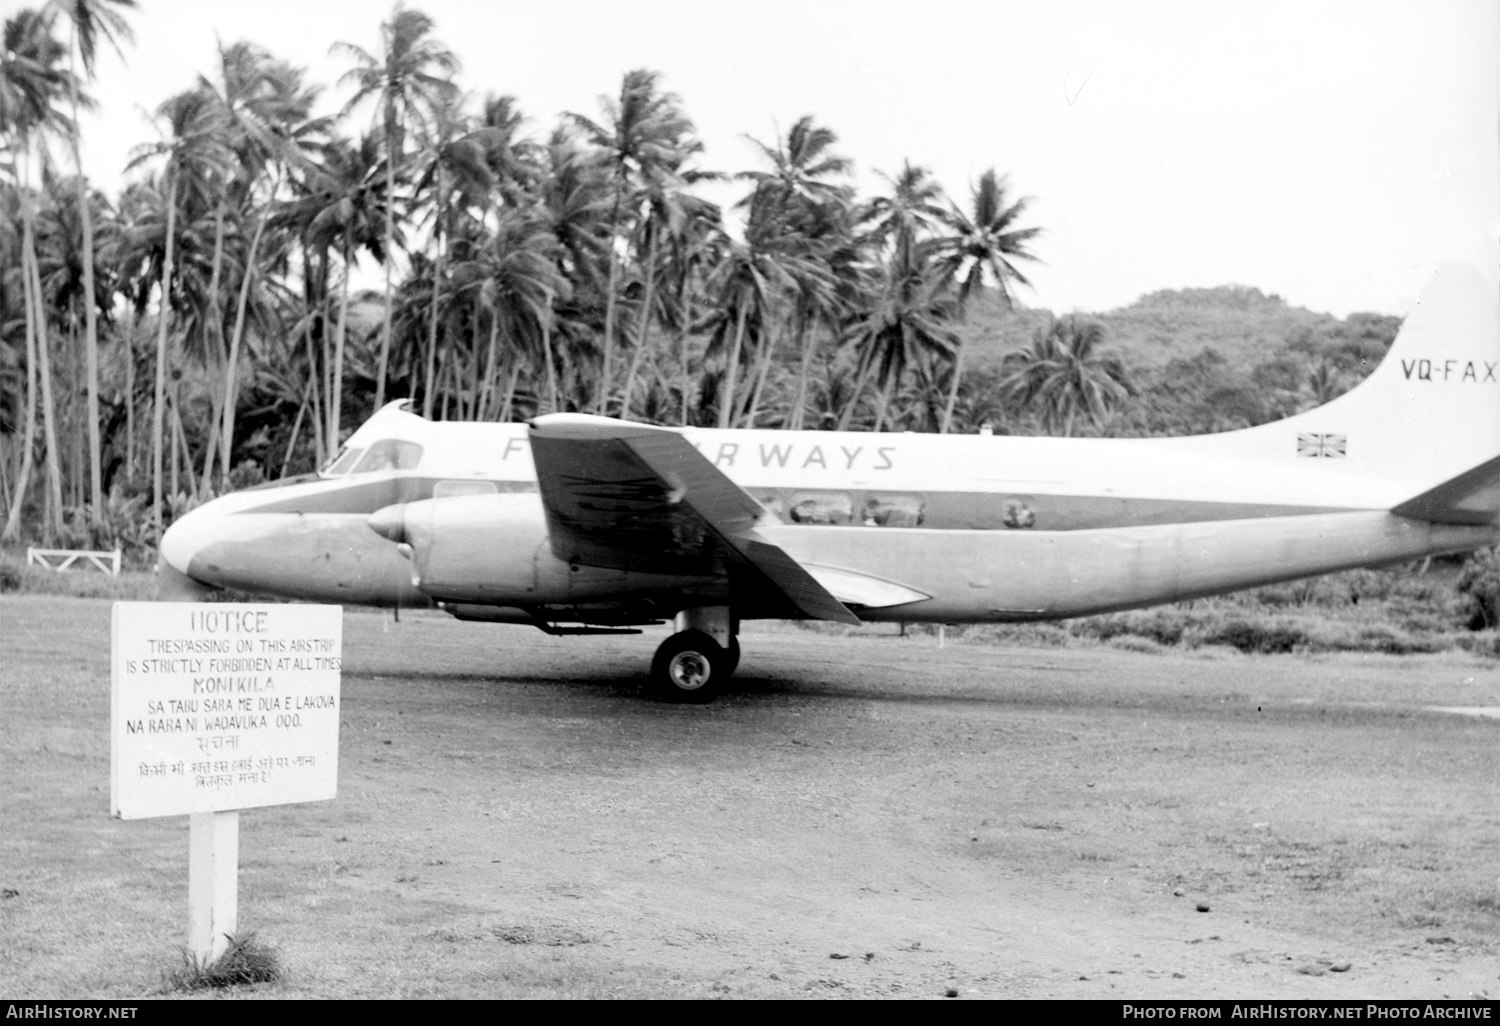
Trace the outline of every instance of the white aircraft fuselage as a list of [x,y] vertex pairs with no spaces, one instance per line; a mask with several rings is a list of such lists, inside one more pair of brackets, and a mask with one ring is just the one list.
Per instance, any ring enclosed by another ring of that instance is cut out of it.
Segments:
[[188,587],[228,587],[310,601],[404,606],[435,601],[463,619],[615,626],[672,618],[693,625],[694,610],[721,610],[710,633],[727,645],[740,618],[795,615],[948,623],[1063,618],[1174,601],[1323,573],[1481,547],[1500,540],[1500,319],[1494,288],[1469,270],[1442,273],[1407,321],[1391,352],[1365,383],[1320,408],[1260,427],[1210,436],[1127,440],[656,428],[570,414],[542,416],[531,424],[428,422],[391,403],[354,432],[339,459],[317,475],[227,495],[182,517],[162,540],[163,574]]

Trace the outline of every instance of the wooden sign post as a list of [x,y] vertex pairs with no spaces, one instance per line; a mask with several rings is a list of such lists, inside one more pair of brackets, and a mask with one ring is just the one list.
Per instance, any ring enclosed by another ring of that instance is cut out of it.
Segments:
[[124,819],[177,815],[190,816],[189,870],[190,946],[201,965],[218,958],[237,929],[238,809],[332,799],[336,796],[343,609],[333,606],[140,602],[114,604],[112,626],[111,814]]

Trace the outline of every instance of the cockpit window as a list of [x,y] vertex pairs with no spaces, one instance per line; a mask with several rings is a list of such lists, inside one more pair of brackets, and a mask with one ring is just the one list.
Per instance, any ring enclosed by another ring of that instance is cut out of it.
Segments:
[[322,472],[324,475],[335,476],[346,474],[350,471],[354,464],[364,452],[364,448],[344,448]]
[[424,448],[416,443],[392,439],[383,439],[372,444],[354,467],[351,473],[358,474],[382,471],[413,469],[419,464]]

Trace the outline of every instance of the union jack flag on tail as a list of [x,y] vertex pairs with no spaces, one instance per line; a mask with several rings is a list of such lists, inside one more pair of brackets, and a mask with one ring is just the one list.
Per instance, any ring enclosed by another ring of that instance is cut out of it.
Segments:
[[1297,453],[1298,457],[1323,458],[1341,458],[1347,456],[1347,435],[1339,433],[1299,433],[1297,437]]

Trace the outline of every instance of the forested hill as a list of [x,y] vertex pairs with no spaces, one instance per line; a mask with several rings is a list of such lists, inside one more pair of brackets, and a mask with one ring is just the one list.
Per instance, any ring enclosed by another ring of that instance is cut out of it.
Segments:
[[[1209,346],[1233,368],[1248,371],[1283,349],[1330,358],[1344,370],[1355,371],[1360,360],[1383,355],[1399,328],[1400,318],[1374,313],[1354,313],[1344,319],[1288,305],[1281,297],[1239,284],[1214,287],[1156,291],[1143,296],[1130,305],[1106,312],[1078,314],[1104,325],[1111,350],[1131,369],[1141,370],[1196,356]],[[970,315],[966,341],[971,355],[1000,357],[1007,350],[1024,343],[1055,314],[1044,309],[1019,309],[1007,316],[996,296],[990,295],[975,304]]]
[[[1399,330],[1399,317],[1357,312],[1343,319],[1289,305],[1282,297],[1242,285],[1153,291],[1128,306],[1102,313],[1076,315],[1104,326],[1104,353],[1121,359],[1138,394],[1124,406],[1117,430],[1128,434],[1155,434],[1222,430],[1272,420],[1321,403],[1353,386],[1378,365]],[[966,330],[966,348],[976,368],[994,375],[1005,353],[1026,343],[1055,316],[1048,310],[1022,309],[1007,313],[993,294],[972,306]]]

